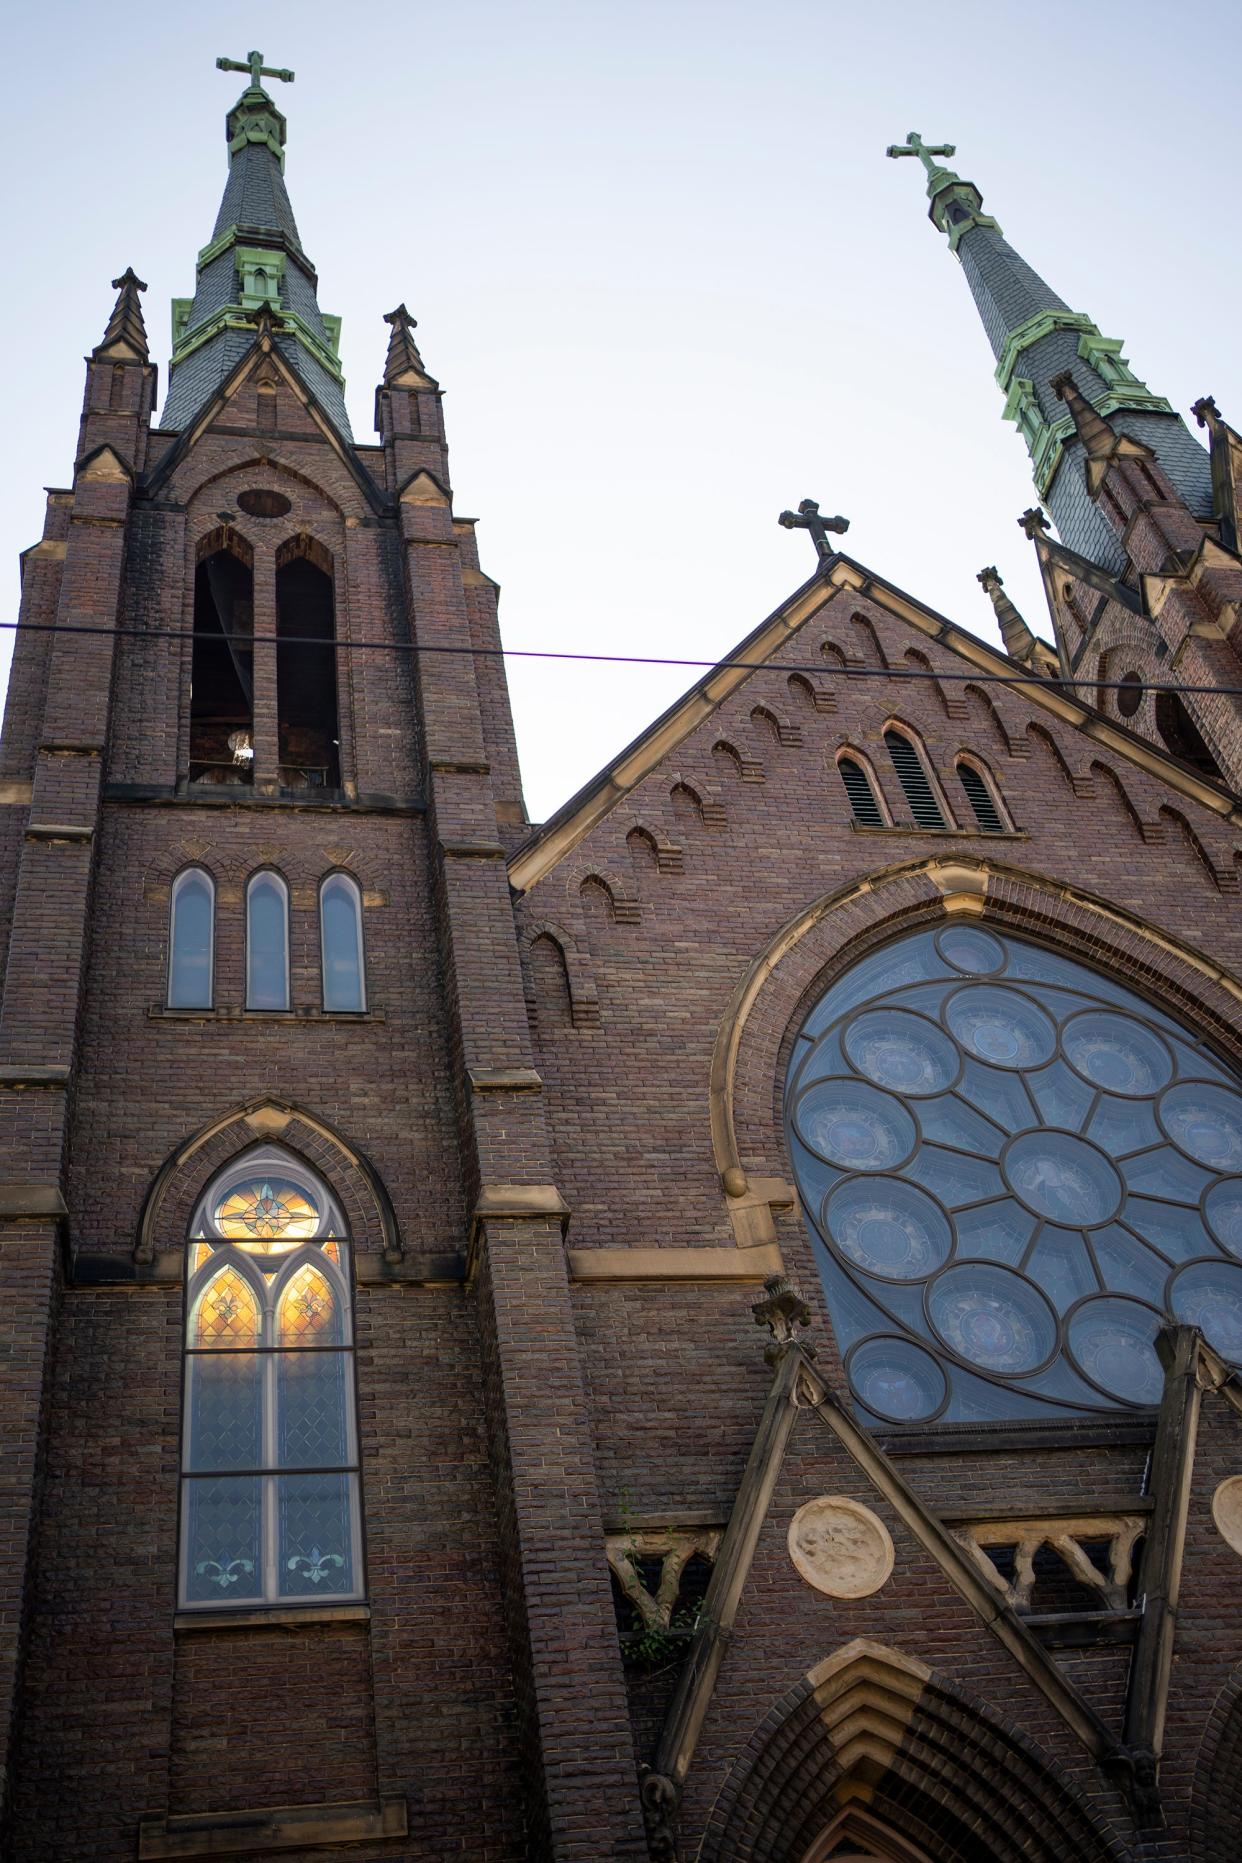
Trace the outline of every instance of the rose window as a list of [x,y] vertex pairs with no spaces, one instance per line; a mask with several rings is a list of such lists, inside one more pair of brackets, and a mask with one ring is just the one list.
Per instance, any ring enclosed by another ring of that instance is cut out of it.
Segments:
[[796,1041],[787,1083],[787,1126],[795,1174],[855,1401],[872,1424],[1011,1418],[1155,1404],[1163,1386],[1154,1338],[1167,1318],[1196,1325],[1223,1356],[1242,1365],[1242,1095],[1236,1078],[1190,1030],[1104,976],[1027,941],[960,923],[909,937],[867,958],[833,985],[810,1013]]

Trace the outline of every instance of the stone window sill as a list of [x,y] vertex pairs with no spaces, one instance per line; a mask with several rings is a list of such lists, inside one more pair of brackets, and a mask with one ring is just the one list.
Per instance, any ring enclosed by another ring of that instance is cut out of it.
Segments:
[[385,1797],[378,1800],[277,1807],[176,1816],[146,1815],[138,1820],[138,1859],[214,1856],[249,1857],[264,1851],[315,1850],[324,1847],[377,1841],[409,1835],[405,1798]]
[[295,1629],[310,1624],[369,1622],[371,1617],[370,1606],[364,1602],[350,1601],[338,1605],[322,1604],[258,1607],[252,1609],[208,1608],[176,1611],[172,1625],[176,1632],[197,1632],[277,1627]]
[[888,836],[913,834],[939,838],[987,841],[1029,840],[1029,831],[1017,828],[986,832],[977,828],[938,828],[921,826],[912,822],[888,823],[878,826],[851,821],[851,829],[857,834]]
[[372,1009],[358,1012],[330,1011],[311,1006],[281,1011],[250,1009],[239,1007],[195,1008],[172,1008],[162,1004],[153,1004],[147,1009],[148,1018],[196,1022],[229,1021],[263,1021],[285,1023],[384,1023],[387,1017],[382,1010]]

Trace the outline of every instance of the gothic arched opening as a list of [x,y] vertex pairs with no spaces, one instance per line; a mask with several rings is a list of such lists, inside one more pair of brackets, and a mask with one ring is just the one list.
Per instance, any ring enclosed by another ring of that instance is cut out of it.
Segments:
[[315,789],[337,790],[340,786],[339,716],[336,667],[334,589],[330,557],[308,540],[299,539],[278,557],[276,579],[278,744],[281,788],[298,790]]
[[220,540],[217,532],[218,547],[207,551],[197,565],[195,576],[190,714],[189,781],[221,785],[251,784],[253,777],[253,578],[250,560],[240,539]]
[[1211,779],[1221,781],[1221,772],[1211,752],[1184,704],[1176,693],[1162,690],[1155,695],[1155,718],[1158,731],[1166,747],[1173,755]]

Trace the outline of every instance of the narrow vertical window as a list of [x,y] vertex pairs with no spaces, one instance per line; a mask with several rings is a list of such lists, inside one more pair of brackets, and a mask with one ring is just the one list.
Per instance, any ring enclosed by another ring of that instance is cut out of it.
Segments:
[[858,761],[842,756],[838,760],[837,767],[850,804],[854,820],[863,826],[878,827],[884,826],[884,818],[868,773]]
[[912,741],[896,730],[890,729],[884,732],[884,741],[916,826],[923,828],[943,829],[947,825],[922,758]]
[[226,528],[205,541],[218,543],[199,562],[195,573],[194,632],[191,676],[189,782],[229,786],[250,784],[253,779],[254,691],[253,682],[253,581],[249,545]]
[[171,896],[167,1001],[171,1008],[210,1008],[213,996],[214,889],[210,876],[200,869],[191,869],[182,873],[174,883]]
[[284,881],[276,874],[269,871],[254,875],[247,886],[246,908],[247,987],[246,1006],[253,1009],[284,1010],[289,1009],[289,952],[288,893]]
[[963,761],[957,764],[957,772],[979,828],[982,832],[995,834],[1005,832],[1005,826],[995,800],[985,779],[974,767]]
[[226,1170],[203,1198],[191,1227],[187,1271],[185,1395],[182,1468],[181,1601],[188,1609],[306,1603],[362,1595],[359,1475],[355,1411],[348,1245],[339,1209],[318,1179],[276,1148],[265,1148]]
[[366,1007],[360,891],[353,880],[342,874],[333,874],[324,881],[320,891],[320,914],[323,1002],[324,1010],[362,1012]]
[[276,595],[277,609],[277,697],[280,780],[282,788],[298,791],[314,788],[336,791],[341,783],[335,626],[335,599],[331,556],[312,540],[299,536],[277,553]]

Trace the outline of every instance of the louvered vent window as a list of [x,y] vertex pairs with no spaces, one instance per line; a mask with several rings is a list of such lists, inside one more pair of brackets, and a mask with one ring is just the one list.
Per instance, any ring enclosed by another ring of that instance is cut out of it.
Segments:
[[876,827],[884,826],[884,819],[867,773],[858,763],[851,759],[843,758],[838,763],[838,769],[849,800],[854,820],[862,825]]
[[985,781],[973,767],[963,763],[957,766],[958,774],[980,829],[985,833],[1005,833],[1005,825]]
[[910,741],[896,731],[886,731],[884,739],[916,826],[924,828],[943,829],[946,824],[921,759]]

